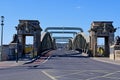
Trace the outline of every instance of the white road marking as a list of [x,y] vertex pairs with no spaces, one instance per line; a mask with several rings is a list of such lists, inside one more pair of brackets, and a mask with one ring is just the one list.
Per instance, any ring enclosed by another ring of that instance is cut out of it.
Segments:
[[114,71],[116,72],[109,73],[103,76],[104,77],[106,77],[114,74],[120,72],[120,71]]
[[41,63],[43,63],[47,62],[50,58],[52,56],[50,56],[43,62]]
[[[117,77],[107,77],[116,73],[115,73],[120,72],[120,71],[112,72],[112,73],[108,73],[102,76],[96,76],[96,77],[89,78],[85,80],[92,80],[92,79],[97,79],[103,77],[103,78],[109,78],[109,79],[118,79]],[[119,79],[120,79],[120,78]]]
[[52,80],[57,80],[57,79],[46,72],[44,71],[41,72],[43,73],[47,76]]
[[[96,72],[98,72],[102,73],[100,72],[105,73],[109,73],[104,71],[105,70],[85,70],[81,71],[77,70],[68,70],[69,71],[78,71],[76,72],[71,72],[73,73],[70,72],[70,73],[58,76],[55,77],[58,78],[59,78],[67,76],[71,76],[75,74],[82,74],[84,72],[90,71]],[[67,73],[67,70],[64,70],[62,71],[66,71]],[[94,74],[95,73],[93,73],[93,74]],[[97,77],[98,77],[98,76],[97,75]],[[88,80],[89,80],[89,79],[88,78]],[[91,72],[91,73],[92,73],[92,72]]]

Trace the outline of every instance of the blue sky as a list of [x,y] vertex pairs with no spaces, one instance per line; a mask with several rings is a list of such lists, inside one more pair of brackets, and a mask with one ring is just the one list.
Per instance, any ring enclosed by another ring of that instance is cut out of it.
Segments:
[[[4,26],[4,39],[3,43],[5,44],[9,44],[12,40],[12,36],[16,33],[15,26],[17,26],[19,22],[19,21],[17,20],[22,19],[39,20],[40,22],[41,27],[43,30],[47,27],[52,26],[70,26],[81,27],[87,35],[90,28],[90,26],[93,21],[113,21],[114,23],[113,22],[114,27],[120,27],[120,0],[1,0],[0,3],[0,16],[4,16],[5,17]],[[117,29],[116,35],[119,34],[120,34]]]

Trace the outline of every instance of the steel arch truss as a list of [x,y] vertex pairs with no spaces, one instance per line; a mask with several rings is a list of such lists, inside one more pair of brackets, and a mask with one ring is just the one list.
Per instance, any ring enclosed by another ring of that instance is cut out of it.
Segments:
[[80,52],[84,52],[88,51],[88,48],[89,44],[88,46],[89,42],[88,38],[84,33],[80,33],[76,35],[74,39],[69,39],[69,44],[68,45],[70,50],[73,49],[74,50],[78,50]]
[[54,45],[56,45],[55,42],[55,41],[51,36],[49,32],[43,32],[41,36],[41,48],[42,52],[47,50],[54,49],[55,49],[56,46]]
[[[83,32],[82,28],[79,28],[79,27],[48,27],[45,29],[45,32],[50,32],[50,33],[53,36],[54,34],[68,34],[68,35],[61,36],[60,35],[56,37],[56,36],[53,37],[55,38],[56,42],[67,42],[67,44],[69,39],[73,38],[74,36],[77,35],[77,33],[79,33],[79,32]],[[71,35],[72,33],[73,35]],[[68,36],[68,35],[70,35]],[[71,37],[71,36],[73,36]],[[70,37],[69,36],[70,36]]]

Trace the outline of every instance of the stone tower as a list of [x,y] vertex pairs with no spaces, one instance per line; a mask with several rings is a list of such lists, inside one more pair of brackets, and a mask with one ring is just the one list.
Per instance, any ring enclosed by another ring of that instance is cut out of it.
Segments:
[[26,41],[25,43],[26,39],[26,36],[33,36],[33,54],[38,55],[40,54],[40,44],[41,44],[40,40],[41,36],[41,32],[42,30],[40,26],[40,22],[37,20],[19,20],[19,23],[17,27],[16,26],[18,38],[17,45],[17,49],[19,56],[20,54],[22,58],[25,54],[25,49],[24,51],[25,47],[25,45]]
[[105,44],[104,43],[105,50],[104,55],[105,57],[109,57],[110,51],[110,46],[114,41],[114,33],[116,30],[112,24],[114,22],[110,21],[94,21],[93,23],[92,21],[91,27],[89,31],[90,35],[90,48],[94,57],[97,56],[98,56],[97,51],[97,38],[99,37],[100,38],[104,38],[105,42],[104,40]]

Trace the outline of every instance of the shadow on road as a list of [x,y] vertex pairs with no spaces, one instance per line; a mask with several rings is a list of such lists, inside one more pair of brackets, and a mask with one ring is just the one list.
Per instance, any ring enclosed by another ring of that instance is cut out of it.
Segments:
[[51,56],[54,57],[67,57],[80,58],[90,58],[87,56],[83,55],[80,53],[73,53],[69,54],[56,54],[55,56],[55,54]]

